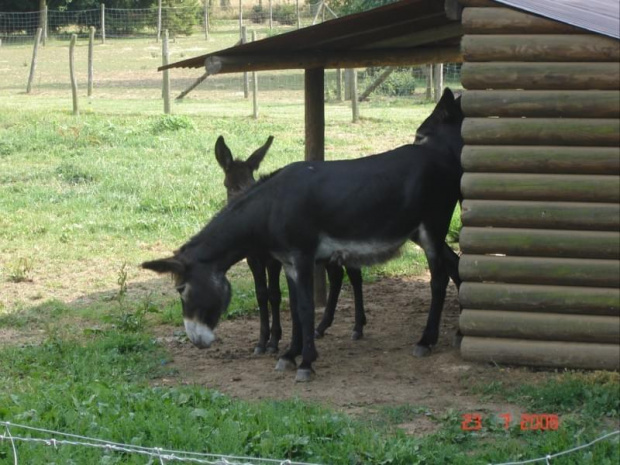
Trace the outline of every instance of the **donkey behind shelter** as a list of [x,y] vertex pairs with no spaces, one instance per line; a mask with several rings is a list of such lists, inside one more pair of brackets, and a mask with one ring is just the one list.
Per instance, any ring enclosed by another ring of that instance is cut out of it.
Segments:
[[[254,354],[278,352],[278,344],[282,334],[279,311],[281,300],[279,281],[282,265],[266,251],[256,251],[247,257],[247,262],[253,276],[260,317],[260,327],[259,340],[255,348]],[[223,137],[219,136],[215,145],[215,158],[225,174],[224,182],[229,203],[255,184],[254,172],[258,170],[274,139],[271,135],[263,146],[254,151],[246,160],[234,158]],[[329,293],[323,317],[315,332],[315,337],[320,338],[332,324],[338,299],[342,286],[344,272],[343,267],[336,263],[328,262],[326,268],[329,278]],[[355,340],[363,338],[363,326],[367,323],[363,306],[362,278],[361,269],[346,267],[353,288],[355,304],[355,323],[351,337]],[[270,328],[270,308],[272,320]]]
[[[445,239],[454,208],[460,196],[459,185],[461,174],[460,155],[463,144],[460,132],[463,118],[459,100],[447,88],[432,113],[422,124],[416,134],[416,142],[381,154],[358,159],[326,162],[299,162],[291,164],[254,186],[227,206],[173,256],[143,263],[143,267],[162,273],[171,273],[175,276],[178,290],[181,295],[186,332],[196,347],[208,347],[215,338],[213,331],[230,301],[231,289],[225,274],[231,266],[253,252],[266,250],[283,264],[288,284],[293,327],[291,344],[276,365],[276,370],[297,369],[297,381],[309,381],[313,372],[312,363],[318,358],[314,337],[313,273],[315,261],[335,262],[358,268],[391,259],[408,239],[422,245],[430,267],[432,300],[426,327],[414,350],[416,356],[428,355],[438,339],[440,318],[445,298],[449,271],[457,268],[458,258],[453,252],[445,250]],[[302,355],[301,365],[297,368],[295,358]]]

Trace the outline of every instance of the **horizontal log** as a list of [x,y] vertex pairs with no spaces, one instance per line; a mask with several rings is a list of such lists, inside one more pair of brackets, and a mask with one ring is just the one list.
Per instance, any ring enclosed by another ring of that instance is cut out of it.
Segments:
[[505,283],[599,287],[618,288],[620,284],[620,261],[611,259],[586,259],[564,258],[534,257],[496,256],[463,254],[459,263],[459,275],[462,280],[470,282]]
[[463,123],[462,130],[463,138],[466,144],[477,145],[547,145],[596,146],[617,147],[620,142],[620,125],[618,119],[542,118],[466,118]]
[[475,7],[479,8],[484,7],[497,7],[501,5],[501,4],[492,0],[458,0],[458,4],[459,3],[465,7]]
[[620,316],[620,290],[609,288],[578,287],[543,285],[481,283],[464,281],[461,285],[459,292],[459,301],[463,308],[482,310],[525,311],[533,312],[595,315]]
[[541,341],[465,336],[462,342],[461,354],[464,359],[470,361],[549,367],[580,369],[615,370],[620,369],[620,351],[617,344],[603,344],[578,342]]
[[615,39],[593,34],[567,35],[560,34],[494,34],[490,35],[464,35],[461,41],[461,49],[464,61],[471,62],[611,62],[617,63],[620,58],[620,49]]
[[462,206],[461,219],[464,226],[518,228],[555,229],[595,231],[610,231],[617,232],[620,227],[620,215],[618,205],[599,203],[553,202],[479,200],[471,200],[466,198]]
[[578,231],[544,230],[534,229],[486,228],[469,226],[462,228],[459,239],[459,246],[464,255],[471,254],[502,254],[510,256],[531,256],[577,258],[588,258],[612,260],[620,260],[620,232]]
[[242,72],[273,70],[322,68],[326,69],[339,68],[352,68],[378,66],[406,66],[419,64],[453,62],[461,62],[462,58],[458,47],[416,47],[408,49],[388,49],[354,50],[323,52],[304,52],[269,54],[259,54],[220,56],[209,56],[205,62],[206,71],[209,75]]
[[468,336],[504,338],[527,339],[550,341],[588,342],[601,343],[613,343],[618,344],[620,340],[620,321],[617,316],[561,315],[549,313],[514,312],[486,310],[474,310],[464,309],[460,316],[459,323],[459,328],[463,335]]
[[584,34],[582,29],[538,16],[507,8],[496,7],[476,8],[464,8],[462,15],[462,23],[465,34],[517,34],[521,33],[530,34]]
[[537,117],[592,118],[620,118],[620,91],[535,91],[493,90],[481,91],[471,90],[463,94],[461,102],[464,113],[468,117]]
[[496,89],[554,90],[618,90],[620,79],[620,67],[615,63],[521,63],[499,62],[479,63],[465,62],[461,69],[461,82],[465,89],[475,90]]
[[595,174],[620,175],[620,152],[618,148],[612,147],[577,147],[555,146],[519,146],[491,145],[487,146],[473,145],[467,145],[463,148],[461,160],[465,172],[529,173],[568,174]]
[[[461,180],[461,190],[465,199],[498,200],[515,200],[579,202],[620,203],[620,176],[590,175],[522,174],[494,173],[465,173]],[[510,210],[505,212],[510,215]]]

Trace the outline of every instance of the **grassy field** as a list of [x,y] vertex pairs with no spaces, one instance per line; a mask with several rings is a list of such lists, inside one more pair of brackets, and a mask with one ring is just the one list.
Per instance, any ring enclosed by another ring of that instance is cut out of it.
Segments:
[[[563,418],[559,431],[522,431],[517,423],[507,430],[494,421],[485,422],[480,432],[462,431],[462,411],[448,410],[430,414],[425,405],[388,405],[353,416],[326,406],[296,400],[252,402],[228,397],[198,385],[185,385],[179,380],[168,387],[155,382],[163,378],[178,379],[169,354],[155,336],[160,327],[180,329],[180,310],[176,297],[152,287],[153,277],[137,268],[141,261],[169,253],[195,233],[225,204],[222,174],[214,159],[213,146],[218,135],[223,134],[235,155],[245,157],[272,135],[276,139],[261,169],[262,174],[303,157],[303,98],[298,88],[265,91],[258,122],[249,117],[251,105],[233,85],[215,82],[176,107],[172,116],[162,116],[156,44],[107,44],[108,54],[94,98],[83,98],[82,115],[73,117],[63,62],[67,46],[55,44],[46,48],[47,71],[43,66],[33,95],[24,95],[29,47],[20,46],[0,48],[0,420],[145,446],[336,464],[482,464],[537,457],[573,447],[619,427],[620,399],[617,373],[551,373],[540,383],[515,385],[503,380],[504,367],[497,367],[496,383],[472,383],[468,391],[479,398],[512,403],[532,412],[558,413]],[[404,99],[378,98],[361,106],[362,121],[352,125],[347,103],[327,103],[326,154],[328,159],[359,157],[412,141],[416,127],[433,107],[416,96]],[[144,457],[90,449],[19,444],[19,463],[146,463]],[[424,273],[425,264],[417,248],[410,246],[399,260],[365,271],[367,280]],[[617,464],[620,458],[617,438],[553,461],[558,464]],[[228,318],[256,311],[248,268],[240,264],[230,271],[235,295]],[[430,435],[411,435],[398,426],[422,415],[436,426]],[[175,59],[198,54],[233,39],[233,33],[202,48],[179,40]],[[7,442],[0,443],[0,463],[12,463],[12,453]],[[279,86],[298,78],[286,77]],[[185,82],[173,81],[180,91]]]

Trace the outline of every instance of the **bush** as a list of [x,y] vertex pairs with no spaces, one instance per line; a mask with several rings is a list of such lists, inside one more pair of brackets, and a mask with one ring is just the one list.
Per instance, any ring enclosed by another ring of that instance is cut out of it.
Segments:
[[294,5],[282,4],[277,4],[273,9],[273,18],[281,24],[288,25],[292,25],[296,23],[296,8]]
[[261,24],[265,22],[267,18],[268,14],[269,13],[265,11],[261,5],[256,5],[252,7],[252,12],[250,17],[252,22],[256,24]]

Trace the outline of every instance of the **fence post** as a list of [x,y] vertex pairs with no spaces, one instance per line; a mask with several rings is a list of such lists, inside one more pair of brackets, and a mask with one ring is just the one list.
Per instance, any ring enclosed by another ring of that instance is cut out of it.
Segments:
[[79,115],[78,96],[77,81],[75,75],[74,56],[74,52],[77,36],[78,35],[72,34],[70,44],[69,53],[69,57],[70,75],[72,92],[73,108],[73,115]]
[[300,29],[301,25],[299,24],[301,23],[300,16],[299,0],[296,0],[296,4],[297,20],[297,29]]
[[209,19],[208,6],[209,0],[204,0],[204,30],[205,40],[209,40]]
[[0,39],[0,48],[2,45],[2,39]]
[[[164,102],[164,113],[169,115],[171,111],[170,104],[170,87],[169,70],[163,70],[163,86],[162,90]],[[168,40],[168,32],[167,28],[164,32],[164,35],[162,47],[162,65],[164,66],[168,65],[169,61]]]
[[344,100],[350,100],[351,98],[351,69],[345,69],[344,72],[344,78],[343,82],[344,86]]
[[441,97],[443,88],[443,64],[436,64],[432,66],[434,67],[433,73],[435,88],[434,96],[435,98],[435,102],[439,101]]
[[39,42],[41,37],[42,32],[42,28],[38,28],[37,31],[34,42],[32,59],[30,71],[27,86],[26,93],[31,93],[32,84],[34,77],[36,67],[36,63],[38,51]]
[[351,91],[352,113],[352,122],[356,123],[359,119],[359,109],[358,92],[358,88],[357,69],[351,69],[350,80],[351,78],[351,86],[350,84]]
[[90,25],[89,47],[88,54],[88,80],[87,95],[90,96],[92,95],[93,87],[93,59],[94,49],[95,27]]
[[[257,72],[253,70],[252,75],[252,81],[253,103],[253,115],[254,119],[258,119],[258,91]],[[256,41],[256,31],[252,31],[252,42]]]
[[45,47],[48,34],[48,8],[46,4],[45,6],[42,13],[42,24],[41,26],[43,30],[42,37],[42,43]]
[[[243,83],[244,97],[247,98],[249,97],[249,76],[247,72],[243,72]],[[241,43],[244,44],[247,42],[247,30],[246,26],[242,26],[241,31]]]
[[105,5],[103,2],[101,5],[101,30],[102,44],[105,44],[106,37],[105,16]]
[[243,32],[243,15],[242,4],[242,0],[239,0],[239,23],[240,33],[242,36]]
[[161,37],[162,16],[162,0],[158,0],[158,7],[157,28],[157,35],[156,42],[160,42],[159,41]]
[[430,64],[429,65],[425,65],[426,83],[426,100],[429,101],[434,98],[433,97],[433,66],[434,65]]
[[269,0],[269,27],[270,31],[272,30],[273,26],[273,13],[272,4],[272,0]]
[[338,101],[342,101],[343,99],[342,84],[342,69],[338,68],[336,70],[336,89],[337,99]]

